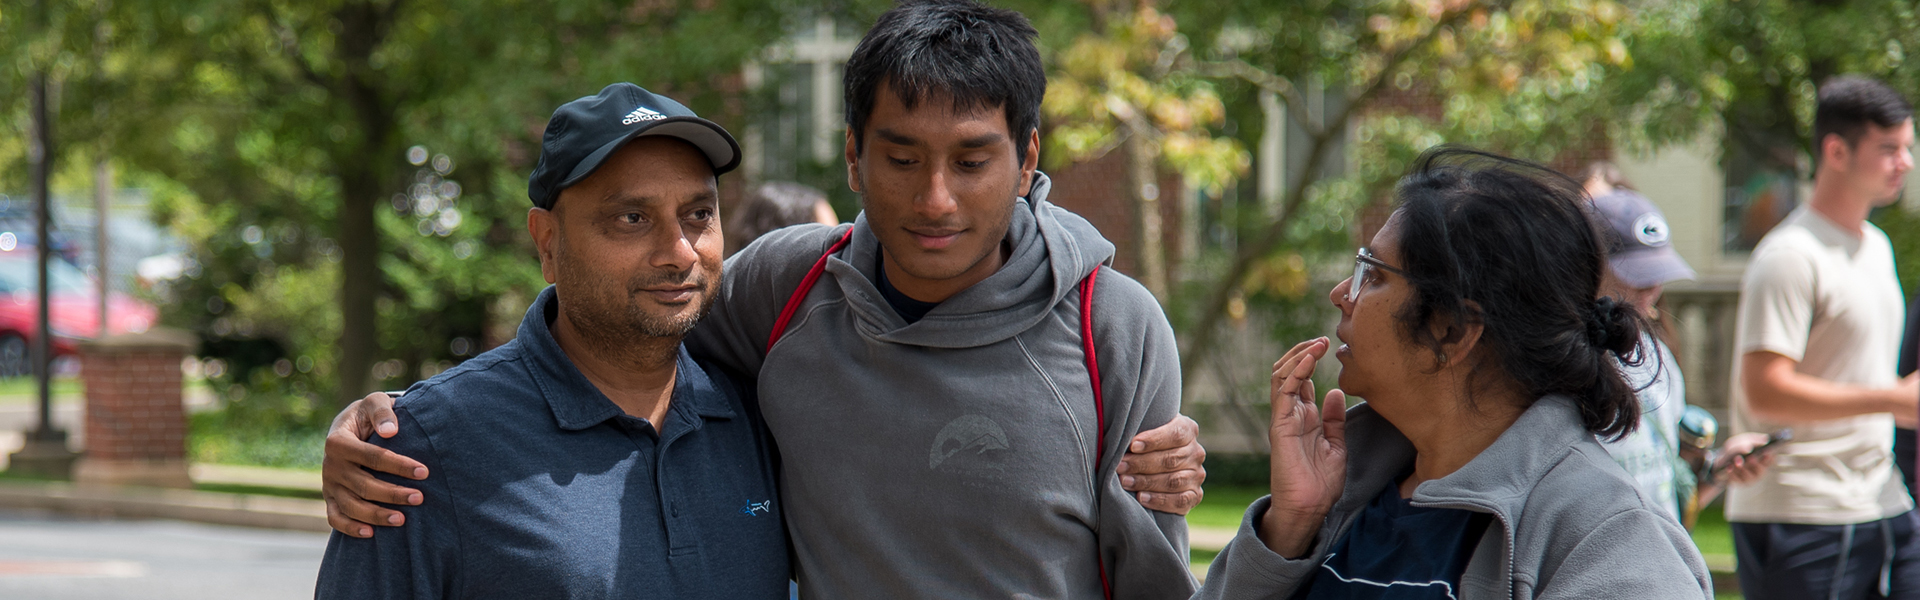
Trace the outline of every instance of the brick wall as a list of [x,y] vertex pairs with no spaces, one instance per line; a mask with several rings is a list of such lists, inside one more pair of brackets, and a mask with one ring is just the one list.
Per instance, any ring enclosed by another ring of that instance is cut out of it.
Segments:
[[172,349],[128,349],[109,353],[84,353],[81,359],[86,398],[86,440],[89,459],[116,460],[182,460],[185,456],[186,421],[182,401],[182,362],[185,351]]
[[[1049,201],[1085,218],[1116,246],[1114,268],[1131,276],[1138,277],[1134,228],[1134,208],[1130,200],[1128,162],[1124,152],[1117,149],[1098,158],[1047,172],[1053,183]],[[1158,203],[1162,217],[1163,238],[1169,281],[1178,281],[1179,247],[1181,221],[1180,206],[1186,191],[1180,177],[1162,172],[1159,178],[1160,195]]]

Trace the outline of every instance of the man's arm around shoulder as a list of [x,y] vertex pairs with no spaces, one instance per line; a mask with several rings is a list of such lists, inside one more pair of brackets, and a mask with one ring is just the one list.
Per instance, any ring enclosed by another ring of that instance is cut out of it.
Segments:
[[1170,598],[1191,596],[1196,586],[1187,568],[1188,540],[1185,519],[1179,515],[1148,510],[1121,486],[1111,471],[1137,433],[1165,424],[1177,416],[1181,400],[1181,379],[1177,344],[1170,326],[1154,298],[1136,282],[1106,268],[1097,279],[1093,309],[1094,336],[1101,375],[1107,427],[1101,476],[1099,543],[1102,555],[1115,557],[1108,571],[1116,598]]
[[373,442],[420,461],[430,469],[430,476],[421,481],[404,481],[390,474],[374,473],[381,480],[415,486],[435,501],[416,506],[391,506],[405,515],[406,527],[383,528],[370,538],[355,538],[333,531],[320,570],[315,592],[315,600],[356,599],[446,598],[461,594],[455,583],[459,570],[460,541],[454,507],[456,500],[448,491],[446,469],[418,421],[404,406],[396,408],[401,433],[391,438],[374,438]]

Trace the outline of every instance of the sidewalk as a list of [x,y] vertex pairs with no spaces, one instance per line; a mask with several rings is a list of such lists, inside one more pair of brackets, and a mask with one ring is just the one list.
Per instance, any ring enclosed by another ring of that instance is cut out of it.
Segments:
[[[94,517],[170,519],[208,523],[319,532],[331,531],[326,522],[324,504],[318,500],[260,494],[120,486],[76,485],[70,482],[0,479],[0,508],[35,510]],[[318,472],[245,466],[196,464],[189,468],[195,483],[260,488],[319,491],[320,479]]]

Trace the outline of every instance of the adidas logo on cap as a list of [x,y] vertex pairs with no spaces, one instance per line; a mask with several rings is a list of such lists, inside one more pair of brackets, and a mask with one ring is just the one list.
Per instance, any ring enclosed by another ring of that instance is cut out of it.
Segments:
[[623,118],[621,122],[624,125],[632,125],[644,121],[658,120],[666,118],[663,115],[644,106],[640,106]]

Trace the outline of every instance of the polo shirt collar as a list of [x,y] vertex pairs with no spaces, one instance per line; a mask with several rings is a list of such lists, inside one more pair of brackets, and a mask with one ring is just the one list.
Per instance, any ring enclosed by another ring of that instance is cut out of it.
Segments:
[[[542,291],[526,313],[516,335],[525,351],[530,371],[549,405],[560,428],[569,431],[587,429],[625,413],[580,372],[553,338],[549,323],[558,313],[556,286],[550,285]],[[687,423],[697,430],[703,418],[731,419],[735,416],[724,394],[690,356],[683,343],[677,350],[677,375],[667,419],[673,419],[676,414],[688,417]]]

